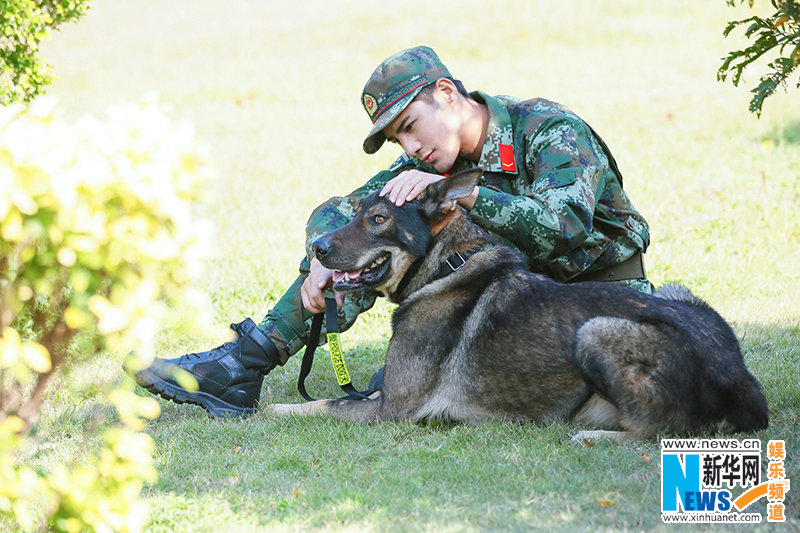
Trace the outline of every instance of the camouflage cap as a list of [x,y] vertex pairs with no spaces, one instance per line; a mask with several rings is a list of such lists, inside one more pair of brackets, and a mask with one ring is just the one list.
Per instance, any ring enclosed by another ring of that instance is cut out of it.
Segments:
[[363,144],[364,151],[369,154],[373,154],[379,149],[386,139],[382,131],[389,123],[401,113],[424,87],[442,78],[451,78],[450,73],[430,47],[419,46],[398,52],[382,62],[370,77],[362,92],[362,103],[372,122],[373,126]]

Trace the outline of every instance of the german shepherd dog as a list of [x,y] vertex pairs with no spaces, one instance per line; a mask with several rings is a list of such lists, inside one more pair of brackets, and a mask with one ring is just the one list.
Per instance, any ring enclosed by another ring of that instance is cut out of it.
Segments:
[[641,438],[658,433],[739,432],[765,428],[769,422],[766,400],[756,379],[747,371],[736,336],[722,317],[682,286],[668,285],[651,296],[610,282],[559,283],[529,270],[523,257],[507,246],[491,246],[491,239],[455,202],[471,193],[482,172],[477,168],[431,184],[417,200],[399,207],[375,193],[361,200],[350,223],[317,239],[313,248],[322,265],[334,270],[334,289],[340,292],[377,289],[398,305],[392,319],[393,331],[386,356],[383,389],[368,399],[321,400],[300,405],[270,405],[270,411],[279,414],[324,413],[353,422],[440,419],[471,424],[494,416],[534,422],[569,421],[578,425],[621,429]]

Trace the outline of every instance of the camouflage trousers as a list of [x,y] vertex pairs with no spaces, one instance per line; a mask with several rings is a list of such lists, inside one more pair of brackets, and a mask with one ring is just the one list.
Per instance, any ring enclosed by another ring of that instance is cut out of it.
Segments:
[[[303,273],[295,281],[276,304],[274,308],[268,312],[259,326],[276,346],[280,354],[282,364],[306,345],[309,336],[314,315],[302,306],[301,287],[308,273]],[[344,305],[338,309],[338,323],[340,331],[345,331],[354,323],[358,315],[371,308],[380,294],[376,290],[345,294]],[[607,283],[619,283],[649,294],[653,292],[653,285],[646,279],[636,279]],[[319,345],[323,345],[326,339],[324,321]],[[328,298],[333,294],[326,294]]]

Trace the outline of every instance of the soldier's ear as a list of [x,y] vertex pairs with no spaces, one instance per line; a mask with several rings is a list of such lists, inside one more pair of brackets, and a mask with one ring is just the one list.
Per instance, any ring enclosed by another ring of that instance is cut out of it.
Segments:
[[445,78],[441,78],[435,83],[436,87],[436,90],[444,103],[452,106],[457,102],[459,93],[457,88],[451,79]]
[[483,173],[480,167],[459,172],[454,175],[431,184],[425,189],[424,196],[420,203],[424,213],[429,218],[448,212],[455,208],[458,200],[470,195],[473,191]]

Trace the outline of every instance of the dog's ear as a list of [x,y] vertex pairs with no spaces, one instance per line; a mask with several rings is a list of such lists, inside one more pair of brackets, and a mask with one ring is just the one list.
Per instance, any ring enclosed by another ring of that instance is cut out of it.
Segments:
[[420,202],[421,207],[427,218],[433,218],[438,215],[453,210],[457,205],[457,200],[469,196],[473,191],[483,173],[481,167],[462,171],[441,180],[428,185]]
[[359,197],[359,198],[354,199],[351,203],[353,213],[356,214],[362,210],[365,204],[364,202],[364,198]]

